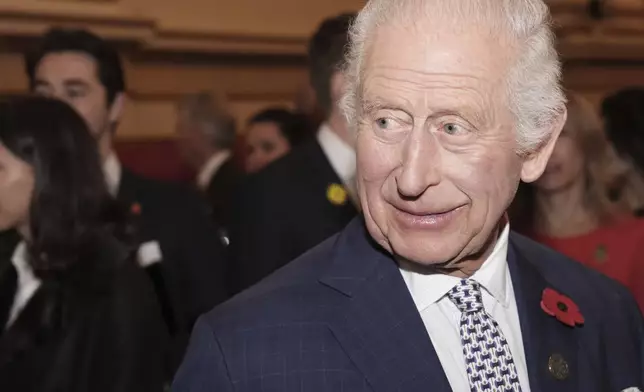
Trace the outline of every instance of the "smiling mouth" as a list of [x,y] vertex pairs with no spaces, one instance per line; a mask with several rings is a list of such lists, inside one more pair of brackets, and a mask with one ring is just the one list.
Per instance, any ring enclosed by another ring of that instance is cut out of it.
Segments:
[[423,213],[421,214],[408,212],[401,209],[395,208],[396,214],[396,218],[401,225],[409,229],[434,229],[434,230],[443,228],[448,225],[465,209],[465,204],[457,207],[439,212]]

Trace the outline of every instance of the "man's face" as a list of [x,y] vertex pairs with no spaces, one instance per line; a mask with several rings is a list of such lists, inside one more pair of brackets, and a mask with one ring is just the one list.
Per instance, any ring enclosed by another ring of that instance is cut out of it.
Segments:
[[94,136],[99,144],[101,154],[104,158],[111,152],[112,132],[113,124],[118,122],[121,112],[119,104],[108,105],[106,88],[101,84],[98,75],[97,64],[90,56],[76,52],[62,52],[48,54],[41,60],[36,69],[35,76],[34,93],[52,97],[65,101],[77,111],[85,120]]
[[[516,154],[514,119],[508,105],[504,83],[512,53],[498,40],[472,29],[461,29],[455,34],[449,24],[442,26],[427,24],[418,28],[384,27],[378,31],[367,55],[365,64],[357,142],[358,176],[360,195],[369,231],[378,243],[398,257],[425,265],[442,265],[448,268],[457,261],[486,252],[506,209],[514,195],[526,162]],[[531,167],[531,173],[542,169]]]

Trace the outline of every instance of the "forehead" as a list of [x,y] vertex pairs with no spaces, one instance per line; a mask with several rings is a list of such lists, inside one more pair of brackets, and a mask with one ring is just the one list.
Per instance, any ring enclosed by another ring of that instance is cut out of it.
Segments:
[[280,131],[279,126],[275,122],[269,121],[264,121],[250,124],[247,132],[247,136],[251,138],[256,138],[279,137],[280,135]]
[[36,78],[42,81],[51,82],[70,80],[82,80],[89,83],[99,83],[96,61],[90,56],[86,54],[78,52],[59,52],[48,54],[42,58],[36,69]]
[[470,95],[474,98],[485,98],[503,86],[512,53],[509,47],[484,30],[460,26],[456,29],[448,24],[436,24],[434,25],[417,25],[408,27],[388,26],[378,29],[368,50],[363,71],[364,92],[367,96],[379,93],[382,89],[395,96],[395,90],[407,96],[414,94],[420,95],[425,98],[456,94],[461,101]]

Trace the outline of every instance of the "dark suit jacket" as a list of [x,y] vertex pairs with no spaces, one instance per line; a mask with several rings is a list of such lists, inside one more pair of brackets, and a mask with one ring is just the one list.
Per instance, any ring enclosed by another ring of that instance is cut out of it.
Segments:
[[161,249],[162,261],[146,268],[152,279],[171,333],[174,337],[175,353],[171,355],[170,373],[174,369],[183,354],[191,328],[198,316],[206,312],[227,298],[225,279],[225,249],[219,238],[219,232],[209,217],[205,204],[197,193],[177,185],[144,179],[124,169],[117,198],[126,205],[137,205],[140,210],[137,227],[139,243],[157,242]]
[[222,166],[218,169],[210,180],[205,191],[205,195],[209,205],[211,215],[215,222],[226,230],[230,224],[232,217],[231,213],[234,197],[243,177],[243,174],[236,165],[232,158],[224,162]]
[[[394,260],[373,245],[361,219],[356,219],[343,232],[320,245],[256,286],[204,316],[197,323],[187,355],[176,377],[173,388],[174,392],[278,392],[366,391],[383,392],[447,392],[451,389],[422,320]],[[595,392],[620,391],[628,387],[644,388],[644,333],[642,317],[632,297],[624,287],[606,277],[516,234],[510,234],[508,262],[519,314],[532,392]],[[579,307],[585,318],[585,325],[572,328],[545,313],[540,306],[543,290],[548,287],[570,297]],[[548,370],[549,356],[559,353],[569,365],[569,376],[560,382]]]
[[329,185],[342,183],[330,164],[317,140],[312,140],[300,146],[284,157],[248,179],[237,199],[230,231],[232,258],[231,264],[233,292],[237,292],[253,284],[342,229],[358,212],[349,199],[342,205],[335,205],[326,197]]
[[[163,355],[167,341],[167,335],[151,284],[145,273],[137,267],[122,246],[114,240],[106,238],[100,241],[80,263],[64,273],[63,279],[56,282],[45,280],[10,327],[0,335],[0,390],[10,392],[87,392],[159,392],[163,384]],[[8,273],[9,260],[2,260],[0,276]]]

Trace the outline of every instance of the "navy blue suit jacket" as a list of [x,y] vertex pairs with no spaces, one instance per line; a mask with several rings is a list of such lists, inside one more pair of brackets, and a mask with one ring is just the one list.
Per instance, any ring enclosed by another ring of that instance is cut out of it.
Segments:
[[[417,309],[393,259],[372,243],[362,220],[356,219],[346,229],[239,296],[201,317],[194,330],[190,347],[173,385],[174,392],[289,392],[336,392],[340,391],[407,392],[452,391]],[[511,234],[508,255],[508,262],[515,292],[532,391],[557,392],[593,392],[620,391],[629,387],[644,389],[644,333],[642,316],[631,295],[619,284],[517,234]],[[570,297],[579,307],[586,320],[583,326],[569,327],[543,311],[540,305],[543,290],[548,287]],[[569,374],[565,380],[557,380],[548,369],[549,358],[554,354],[560,354],[568,364]]]

